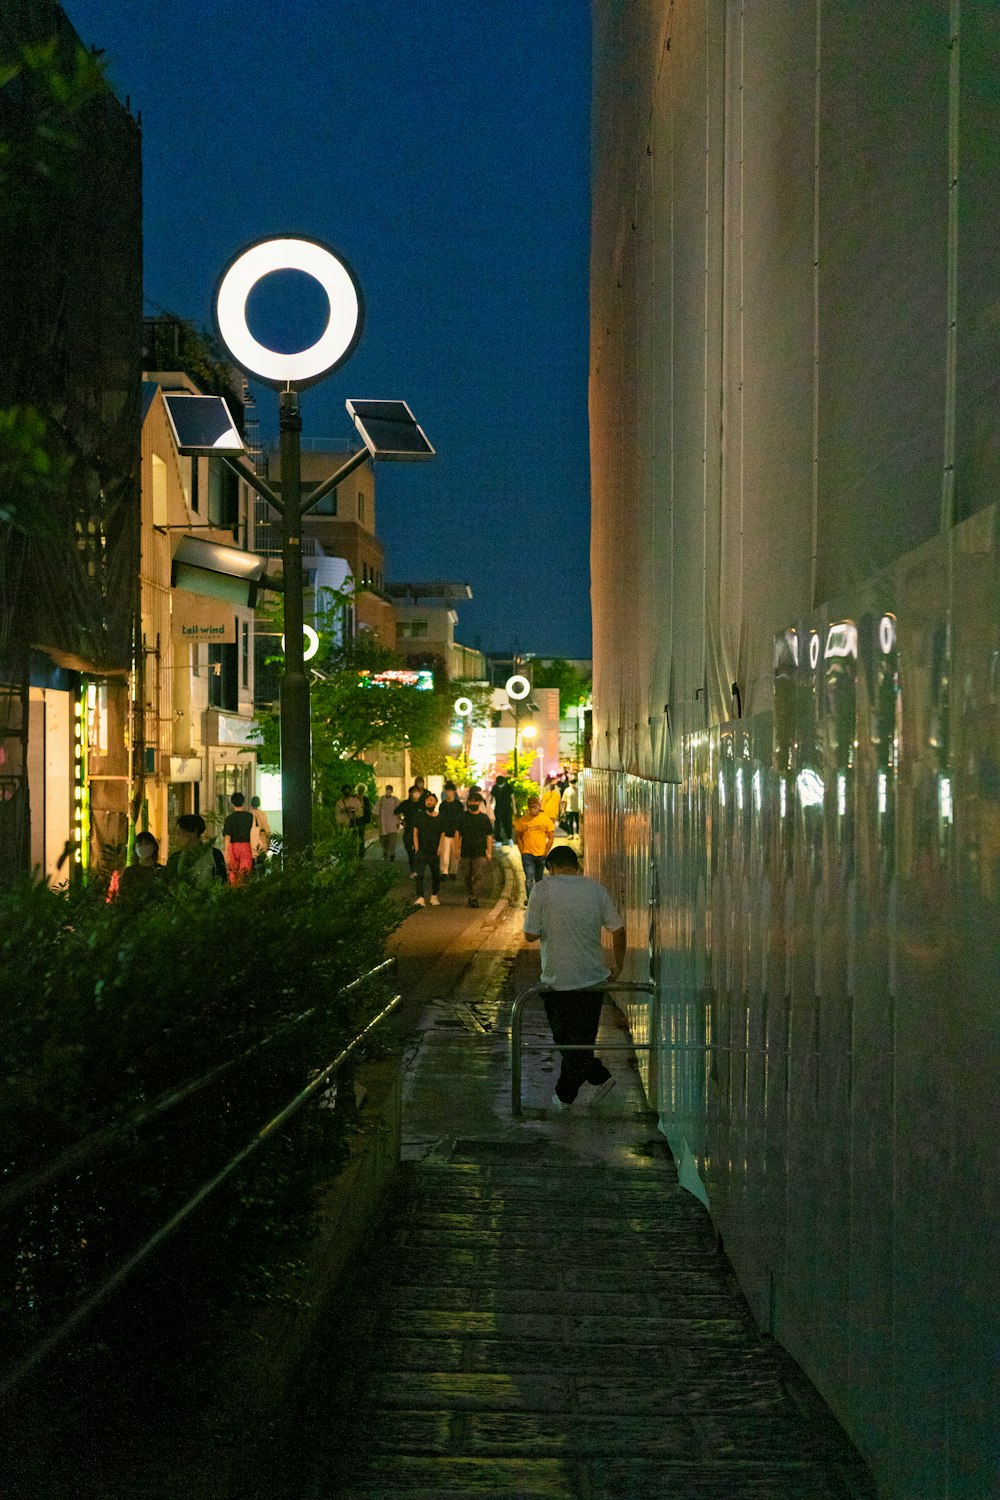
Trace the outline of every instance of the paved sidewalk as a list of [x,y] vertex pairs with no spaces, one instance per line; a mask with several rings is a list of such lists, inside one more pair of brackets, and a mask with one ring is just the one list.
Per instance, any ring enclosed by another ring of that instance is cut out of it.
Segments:
[[[553,1115],[546,1107],[555,1074],[551,1049],[526,1055],[524,1095],[528,1118],[510,1119],[508,1029],[512,997],[537,976],[537,955],[520,948],[521,914],[499,905],[462,929],[430,967],[452,987],[424,976],[421,1036],[407,1070],[401,1179],[391,1209],[341,1298],[342,1313],[322,1338],[295,1446],[307,1470],[270,1493],[320,1500],[426,1500],[483,1495],[548,1500],[870,1500],[876,1493],[860,1460],[797,1367],[757,1332],[699,1203],[678,1186],[669,1151],[644,1108],[637,1072],[625,1053],[608,1055],[619,1084],[602,1104]],[[614,1009],[606,1005],[602,1039],[620,1041],[626,1034]],[[525,1042],[547,1042],[538,1004],[526,1023]],[[400,948],[420,947],[427,930],[407,921]]]

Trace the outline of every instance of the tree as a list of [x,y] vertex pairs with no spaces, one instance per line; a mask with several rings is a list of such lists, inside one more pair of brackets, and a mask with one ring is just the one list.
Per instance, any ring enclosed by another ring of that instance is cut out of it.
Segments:
[[536,662],[532,664],[532,682],[534,688],[558,688],[560,696],[560,716],[565,717],[569,709],[587,701],[591,693],[591,680],[579,673],[566,659],[556,657],[546,663]]
[[[406,664],[367,633],[349,634],[349,614],[358,589],[349,584],[329,598],[318,618],[321,649],[313,663],[310,696],[312,727],[312,769],[314,793],[318,807],[333,808],[344,782],[371,784],[371,770],[359,758],[378,745],[389,749],[443,743],[451,701],[438,694],[399,683],[378,683],[377,675]],[[258,714],[258,759],[263,766],[277,768],[280,761],[280,716],[277,709]],[[268,612],[267,626],[281,633],[281,606]],[[316,825],[321,830],[324,822],[321,814]]]

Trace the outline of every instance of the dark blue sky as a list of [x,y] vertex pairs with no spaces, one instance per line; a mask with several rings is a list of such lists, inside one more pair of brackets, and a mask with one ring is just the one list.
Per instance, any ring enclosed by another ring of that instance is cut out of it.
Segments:
[[[364,289],[365,335],[348,365],[302,396],[305,440],[346,442],[352,430],[343,409],[346,396],[407,399],[439,454],[431,465],[381,465],[377,471],[378,524],[391,580],[450,579],[470,582],[476,598],[461,611],[460,636],[464,643],[572,656],[590,656],[587,362],[589,206],[589,4],[584,0],[141,0],[62,0],[82,40],[105,50],[111,80],[144,121],[146,303],[209,325],[215,279],[231,253],[247,240],[283,230],[326,239],[350,261]],[[261,337],[282,326],[299,347],[314,341],[325,299],[271,279],[251,299],[252,328]],[[265,432],[276,428],[276,396],[261,387],[257,409]]]

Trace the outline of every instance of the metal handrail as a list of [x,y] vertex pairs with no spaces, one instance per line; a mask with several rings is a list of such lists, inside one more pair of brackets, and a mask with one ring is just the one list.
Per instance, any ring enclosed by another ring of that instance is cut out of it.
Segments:
[[69,1314],[62,1324],[18,1363],[0,1383],[0,1396],[8,1395],[102,1304],[127,1277],[183,1223],[185,1219],[252,1155],[273,1136],[276,1130],[326,1087],[330,1079],[359,1045],[400,1003],[402,996],[397,993],[385,1008],[375,1016],[330,1063],[324,1066],[286,1106],[260,1128],[248,1143],[218,1172],[198,1189],[173,1216],[156,1231]]
[[[110,1147],[119,1138],[141,1127],[202,1090],[230,1070],[273,1043],[316,1012],[316,1005],[286,1022],[268,1036],[257,1041],[242,1053],[218,1065],[198,1078],[176,1086],[125,1118],[107,1124],[70,1145],[33,1173],[15,1181],[0,1191],[0,1215],[69,1171]],[[395,967],[398,961],[393,957],[384,961],[335,992],[334,999],[340,998],[387,969]]]
[[[537,994],[554,993],[551,986],[536,984],[517,996],[512,1006],[510,1039],[511,1047],[511,1112],[514,1117],[522,1116],[521,1094],[523,1045],[522,1041],[523,1013],[528,1000]],[[587,986],[588,992],[598,994],[621,992],[646,993],[653,997],[650,1033],[653,1038],[658,1038],[659,991],[654,982],[612,981],[601,985]],[[633,1043],[602,1045],[601,1052],[649,1050],[648,1092],[654,1101],[657,1096],[657,1040],[646,1043]],[[593,1047],[586,1044],[556,1044],[559,1051],[583,1050],[592,1052]],[[551,1051],[552,1043],[529,1046],[528,1051]]]

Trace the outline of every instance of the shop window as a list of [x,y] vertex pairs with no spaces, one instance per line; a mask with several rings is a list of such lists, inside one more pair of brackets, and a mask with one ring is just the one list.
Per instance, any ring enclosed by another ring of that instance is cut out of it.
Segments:
[[236,644],[212,643],[208,645],[208,694],[210,707],[229,712],[236,712],[238,708],[238,648]]
[[243,622],[241,626],[241,680],[243,689],[249,689],[250,683],[250,627],[248,622]]
[[208,519],[211,524],[222,529],[235,529],[238,524],[239,514],[239,482],[237,476],[219,460],[208,459]]

